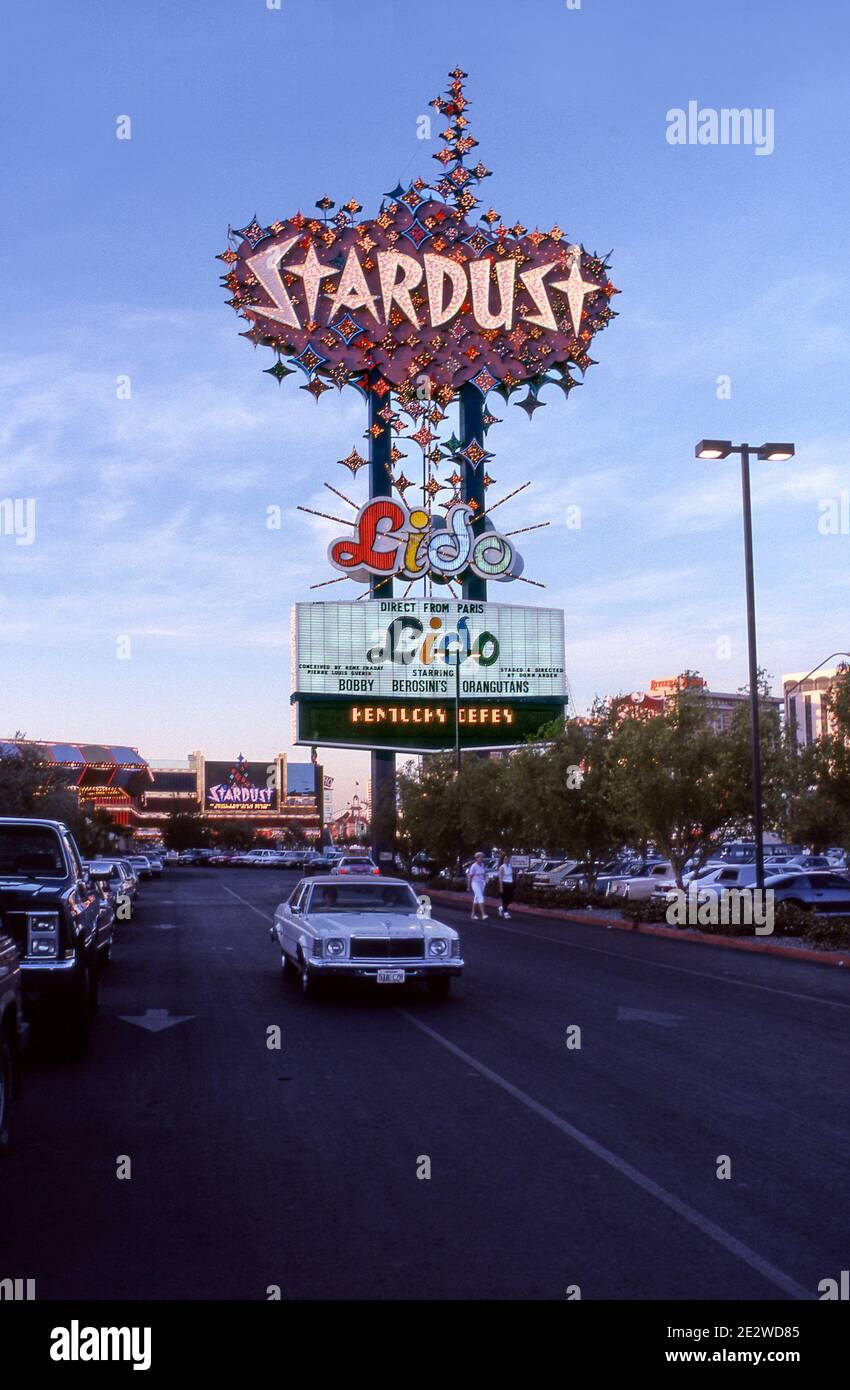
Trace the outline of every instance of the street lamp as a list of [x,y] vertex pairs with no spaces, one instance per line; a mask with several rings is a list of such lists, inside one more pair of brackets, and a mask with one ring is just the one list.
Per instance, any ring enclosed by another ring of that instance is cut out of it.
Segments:
[[762,803],[758,676],[755,614],[752,531],[752,518],[749,462],[752,453],[761,461],[787,461],[795,455],[794,444],[771,442],[760,446],[734,445],[731,441],[704,439],[695,448],[695,458],[706,460],[724,460],[732,454],[740,454],[741,461],[748,640],[748,650],[751,726],[753,823],[756,852],[756,888],[764,888],[763,808]]

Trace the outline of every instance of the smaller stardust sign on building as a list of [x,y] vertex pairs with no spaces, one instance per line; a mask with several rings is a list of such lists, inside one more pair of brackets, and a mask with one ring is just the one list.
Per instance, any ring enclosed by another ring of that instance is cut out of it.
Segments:
[[294,605],[292,616],[292,698],[296,708],[295,741],[341,746],[395,748],[411,751],[433,751],[454,745],[457,663],[460,659],[460,721],[463,746],[505,747],[521,743],[543,724],[562,714],[566,697],[563,614],[560,610],[428,597]]

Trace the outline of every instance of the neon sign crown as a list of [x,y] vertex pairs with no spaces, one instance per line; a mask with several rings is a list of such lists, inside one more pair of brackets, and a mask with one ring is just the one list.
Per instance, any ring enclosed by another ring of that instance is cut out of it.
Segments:
[[583,373],[592,362],[588,350],[593,337],[615,316],[609,301],[617,291],[607,276],[607,262],[570,241],[560,227],[529,231],[518,222],[508,227],[492,207],[472,221],[468,220],[479,203],[472,190],[491,174],[480,161],[470,168],[465,160],[478,143],[469,132],[463,70],[453,70],[447,94],[430,103],[447,121],[436,158],[443,172],[433,187],[420,178],[387,194],[377,217],[356,222],[362,206],[353,199],[339,207],[326,195],[315,203],[321,216],[306,217],[300,212],[264,227],[255,220],[230,234],[232,245],[219,257],[228,265],[223,281],[231,296],[228,302],[251,325],[242,336],[276,350],[277,364],[267,369],[279,382],[297,368],[308,378],[302,388],[317,398],[332,386],[354,385],[365,394],[394,392],[401,404],[416,398],[417,381],[426,376],[435,399],[445,407],[469,381],[485,396],[495,387],[507,398],[522,384],[531,389],[523,405],[531,416],[540,387],[551,381],[567,394],[578,383],[568,369],[573,362]]

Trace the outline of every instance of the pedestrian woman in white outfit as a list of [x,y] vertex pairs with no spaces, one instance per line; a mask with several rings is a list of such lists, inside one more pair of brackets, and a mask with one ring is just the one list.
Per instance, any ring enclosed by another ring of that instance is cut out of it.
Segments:
[[472,894],[471,920],[475,920],[477,907],[481,920],[487,920],[487,915],[484,909],[484,891],[487,877],[483,853],[477,852],[470,866],[467,875],[468,886]]
[[513,868],[508,855],[504,852],[499,859],[498,873],[501,901],[499,909],[499,916],[510,919],[509,908],[513,898],[514,888],[514,877]]

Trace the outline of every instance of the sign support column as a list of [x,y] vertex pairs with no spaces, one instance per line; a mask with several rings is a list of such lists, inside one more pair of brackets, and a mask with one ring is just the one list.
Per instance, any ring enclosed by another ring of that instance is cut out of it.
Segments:
[[[469,382],[460,387],[460,432],[463,449],[474,440],[484,449],[484,398],[479,390]],[[486,506],[482,464],[475,467],[465,458],[463,464],[463,496],[465,501],[476,503],[475,519],[472,524],[474,534],[479,535],[484,528],[482,514]],[[487,601],[487,581],[470,572],[462,583],[463,598],[477,601]],[[456,739],[456,757],[457,773],[461,772],[462,760],[460,733],[458,728]],[[458,666],[456,717],[459,721],[460,685],[460,669]],[[478,756],[486,757],[486,753]]]
[[[460,388],[460,431],[462,447],[466,449],[473,440],[484,449],[484,398],[476,387],[467,382]],[[475,467],[465,458],[463,464],[463,494],[464,500],[475,504],[474,534],[479,535],[484,530],[482,513],[486,506],[482,464]],[[469,572],[462,584],[463,598],[484,602],[487,597],[487,581]]]
[[[374,750],[370,753],[371,775],[371,826],[372,852],[378,865],[382,853],[392,853],[394,848],[392,831],[396,815],[396,775],[395,752],[386,750]],[[382,408],[381,398],[375,391],[369,391],[369,470],[370,498],[392,496],[391,452],[392,444],[392,429],[390,424],[380,418],[379,412]],[[373,576],[370,582],[370,598],[387,598],[393,595],[393,576]],[[374,426],[379,426],[380,434],[372,432]]]

